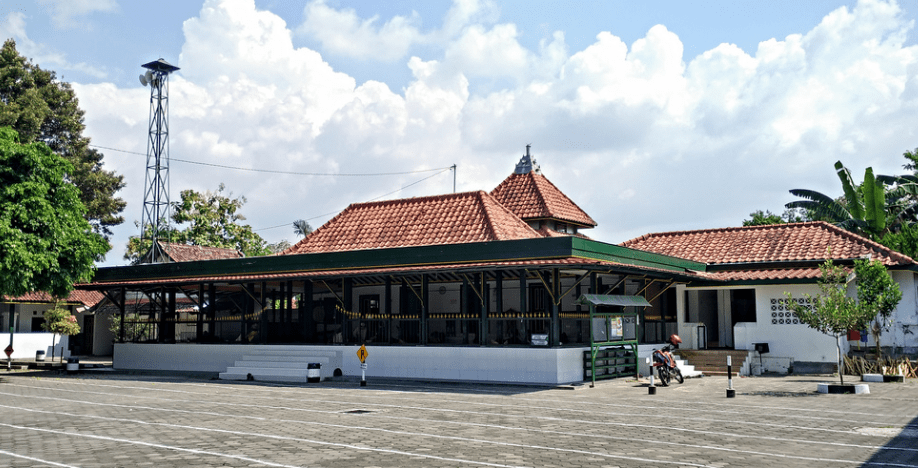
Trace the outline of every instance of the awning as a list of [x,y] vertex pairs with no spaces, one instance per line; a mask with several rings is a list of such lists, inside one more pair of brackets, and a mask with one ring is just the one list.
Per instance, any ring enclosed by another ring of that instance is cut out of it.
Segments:
[[640,296],[620,295],[584,294],[574,303],[584,305],[599,305],[614,306],[639,307],[652,306],[645,298]]

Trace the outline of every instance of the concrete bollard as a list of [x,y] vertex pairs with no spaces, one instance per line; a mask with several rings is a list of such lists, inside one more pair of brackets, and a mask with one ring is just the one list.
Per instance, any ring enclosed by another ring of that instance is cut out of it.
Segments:
[[727,356],[727,361],[728,383],[728,387],[726,391],[726,398],[735,398],[735,389],[733,389],[732,380],[732,361],[731,356]]
[[67,373],[72,375],[78,373],[79,369],[79,358],[68,358],[67,360],[66,369]]
[[320,371],[321,367],[321,363],[307,363],[307,383],[317,383],[321,381],[321,373]]
[[46,353],[42,350],[37,350],[36,353],[35,361],[38,362],[44,362],[45,360]]

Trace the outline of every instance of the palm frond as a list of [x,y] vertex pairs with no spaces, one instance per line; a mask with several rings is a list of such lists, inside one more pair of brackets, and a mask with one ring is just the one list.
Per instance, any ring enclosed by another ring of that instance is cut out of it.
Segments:
[[828,220],[833,223],[838,223],[853,218],[846,208],[835,200],[819,192],[805,189],[795,189],[789,191],[793,195],[805,199],[791,202],[785,205],[786,208],[801,208],[810,210],[817,216]]

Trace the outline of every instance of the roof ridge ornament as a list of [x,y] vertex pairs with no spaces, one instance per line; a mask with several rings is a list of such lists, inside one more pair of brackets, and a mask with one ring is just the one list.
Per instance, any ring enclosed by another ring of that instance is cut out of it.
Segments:
[[526,154],[524,155],[516,166],[514,172],[516,174],[526,174],[530,172],[533,172],[537,174],[541,174],[540,168],[536,161],[530,154],[530,150],[531,144],[526,144]]

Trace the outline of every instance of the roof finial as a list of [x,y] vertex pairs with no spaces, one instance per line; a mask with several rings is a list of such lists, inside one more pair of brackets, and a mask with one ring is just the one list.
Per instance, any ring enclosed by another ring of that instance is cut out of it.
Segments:
[[530,154],[530,150],[531,144],[526,144],[526,154],[522,157],[520,161],[516,166],[514,173],[517,174],[525,174],[531,172],[535,172],[536,174],[540,174],[540,168],[536,161],[532,158]]

